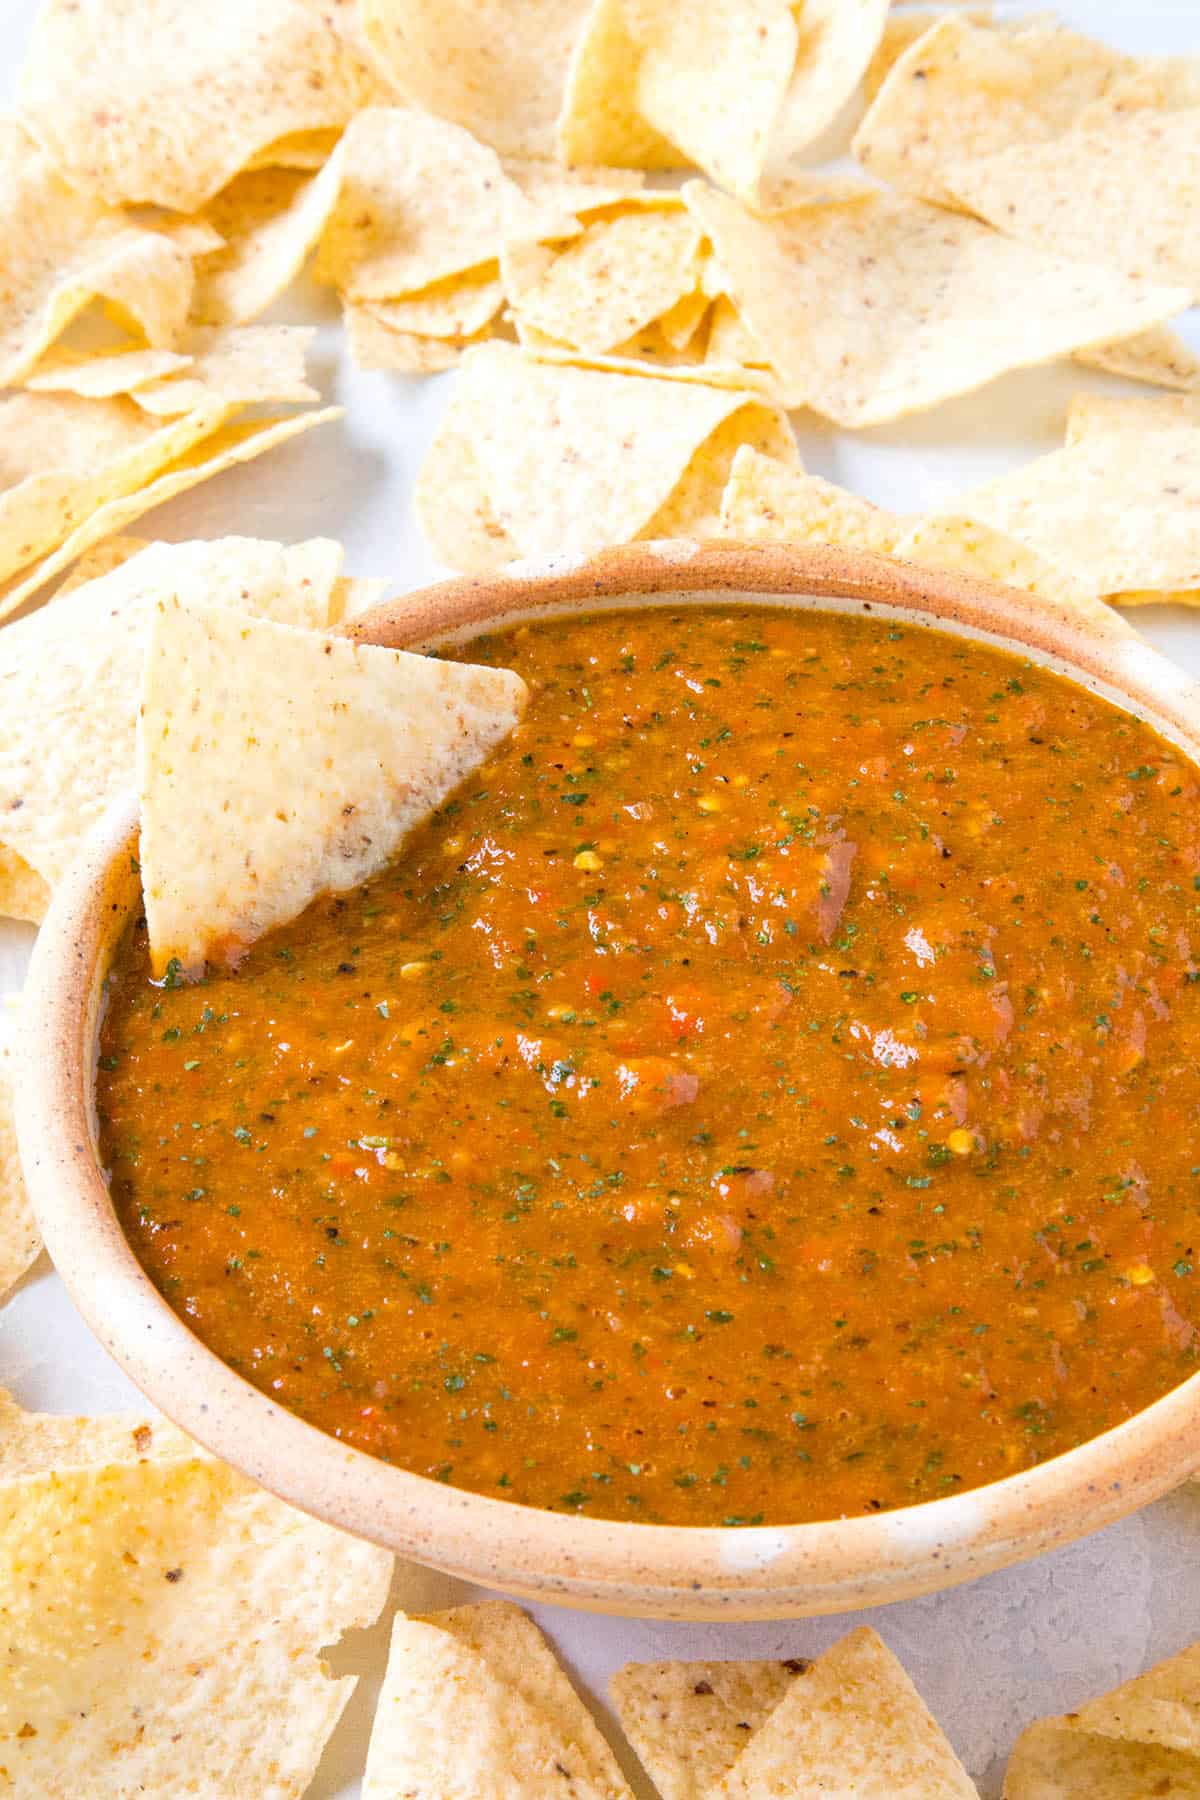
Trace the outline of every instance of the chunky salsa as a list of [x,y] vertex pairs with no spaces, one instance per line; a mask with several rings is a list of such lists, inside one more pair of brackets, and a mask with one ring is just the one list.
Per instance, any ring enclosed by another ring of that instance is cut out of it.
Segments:
[[781,608],[680,604],[506,628],[447,653],[516,668],[531,686],[530,708],[514,736],[366,887],[330,898],[199,984],[150,981],[143,927],[132,930],[111,977],[98,1076],[103,1153],[123,1227],[150,1276],[199,1337],[257,1386],[340,1439],[409,1469],[494,1496],[596,1518],[731,1525],[860,1514],[957,1492],[1054,1456],[1131,1415],[1197,1369],[1200,1337],[1200,782],[1195,768],[1151,727],[1043,668],[987,645],[888,620]]

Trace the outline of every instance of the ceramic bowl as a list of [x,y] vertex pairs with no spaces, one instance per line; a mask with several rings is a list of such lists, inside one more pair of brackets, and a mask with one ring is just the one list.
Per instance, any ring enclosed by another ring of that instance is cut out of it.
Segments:
[[[56,897],[40,935],[30,979],[25,1069],[18,1100],[20,1147],[33,1200],[55,1265],[97,1336],[151,1401],[213,1452],[301,1508],[414,1559],[519,1595],[632,1615],[740,1619],[811,1615],[894,1601],[967,1580],[1102,1527],[1175,1486],[1200,1463],[1200,1374],[1110,1432],[1052,1461],[976,1490],[896,1511],[817,1523],[702,1529],[609,1522],[543,1512],[438,1484],[347,1447],[290,1414],[238,1376],[195,1338],[144,1276],[116,1221],[95,1149],[93,1078],[104,979],[116,944],[140,897],[131,859],[136,843],[136,809],[128,802],[105,821]],[[737,596],[798,606],[893,614],[1018,649],[1147,719],[1200,761],[1200,689],[1104,608],[1084,616],[988,584],[870,556],[823,548],[705,547],[671,542],[605,553],[592,560],[518,566],[504,577],[452,581],[364,615],[347,633],[359,641],[418,648],[530,614]]]

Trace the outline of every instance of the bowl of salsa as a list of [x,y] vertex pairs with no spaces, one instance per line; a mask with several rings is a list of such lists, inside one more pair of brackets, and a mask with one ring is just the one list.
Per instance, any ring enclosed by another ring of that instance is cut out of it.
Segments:
[[33,978],[34,1058],[22,1101],[22,1148],[50,1250],[94,1329],[148,1395],[202,1442],[289,1500],[409,1555],[521,1593],[671,1617],[840,1611],[957,1582],[1104,1524],[1184,1478],[1200,1457],[1200,842],[1197,704],[1191,684],[1103,608],[1080,616],[989,585],[844,552],[669,545],[483,582],[455,582],[363,617],[352,636],[518,671],[531,697],[517,729],[366,885],[328,896],[201,981],[151,979],[130,811],[108,821],[43,929]]

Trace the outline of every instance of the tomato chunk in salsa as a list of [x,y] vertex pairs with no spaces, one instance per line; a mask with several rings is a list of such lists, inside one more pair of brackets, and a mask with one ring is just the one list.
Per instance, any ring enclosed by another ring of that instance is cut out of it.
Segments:
[[398,1465],[494,1496],[588,1516],[701,1525],[799,1521],[891,1508],[973,1487],[1058,1454],[1124,1419],[1196,1371],[1200,1338],[1200,784],[1195,767],[1151,727],[1053,673],[992,646],[886,619],[782,608],[680,603],[506,628],[446,653],[519,670],[532,699],[518,732],[362,890],[322,899],[227,970],[194,984],[150,981],[143,925],[133,928],[111,974],[97,1081],[103,1152],[123,1228],[153,1281],[201,1339],[258,1387],[336,1437]]

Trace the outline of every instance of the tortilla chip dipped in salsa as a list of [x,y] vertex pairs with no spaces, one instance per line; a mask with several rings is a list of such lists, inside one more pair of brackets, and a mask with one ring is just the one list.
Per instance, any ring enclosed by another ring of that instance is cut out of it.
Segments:
[[137,754],[141,823],[140,852],[152,959],[159,975],[170,966],[196,972],[208,959],[227,960],[275,925],[292,920],[318,894],[353,887],[380,869],[406,836],[517,723],[526,696],[521,678],[504,670],[478,669],[329,637],[220,609],[190,608],[164,601],[151,632],[138,728]]
[[[1194,940],[1200,857],[1200,775],[1176,747],[1102,698],[992,645],[883,619],[781,607],[670,601],[654,607],[532,619],[415,659],[217,614],[167,609],[160,620],[143,721],[143,863],[151,933],[135,921],[111,968],[98,1078],[101,1149],[121,1223],[148,1273],[205,1343],[276,1400],[351,1445],[463,1489],[586,1517],[710,1526],[854,1516],[957,1493],[1041,1462],[1126,1419],[1196,1370],[1200,1318],[1193,1185],[1180,1170],[1179,1133],[1200,1103]],[[444,756],[454,680],[483,692],[483,669],[499,684],[465,755]],[[188,983],[165,957],[194,970],[277,921],[238,961]]]

